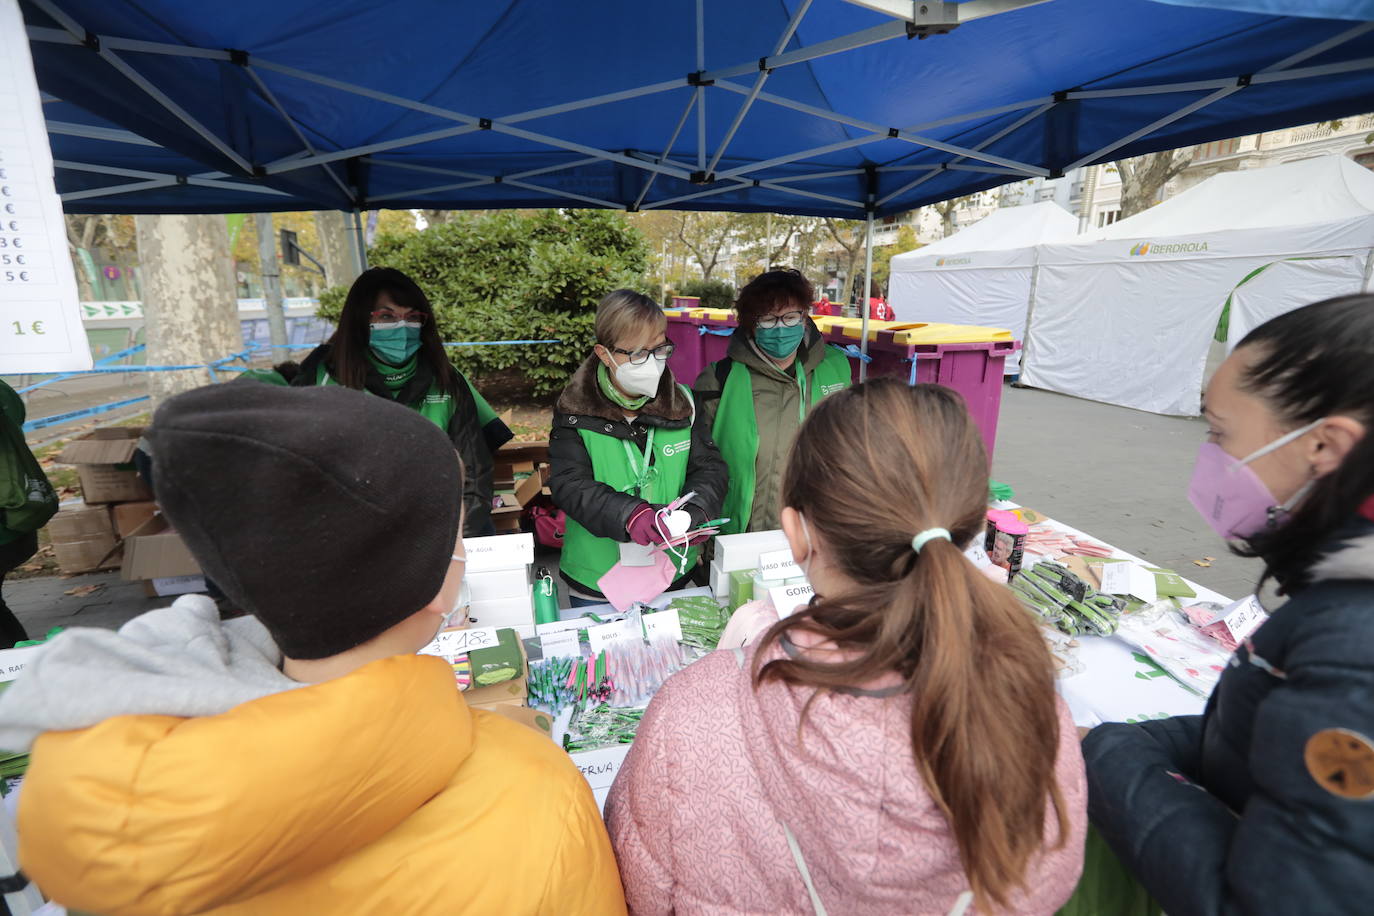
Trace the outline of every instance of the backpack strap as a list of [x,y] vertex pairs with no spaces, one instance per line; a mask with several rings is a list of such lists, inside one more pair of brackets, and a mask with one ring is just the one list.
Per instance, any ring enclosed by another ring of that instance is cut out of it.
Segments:
[[715,391],[705,392],[697,392],[697,396],[704,400],[720,400],[725,385],[734,361],[727,356],[713,364],[713,373],[717,381],[718,386]]

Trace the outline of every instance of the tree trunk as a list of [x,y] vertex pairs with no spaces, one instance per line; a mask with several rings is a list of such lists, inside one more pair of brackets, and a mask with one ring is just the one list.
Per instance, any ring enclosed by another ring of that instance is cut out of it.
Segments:
[[[243,349],[226,224],[221,215],[138,215],[136,225],[142,272],[145,329],[148,365],[205,365]],[[149,373],[150,390],[155,408],[166,397],[210,383],[208,370],[194,370]]]
[[351,286],[358,274],[352,249],[352,234],[351,215],[338,210],[318,211],[315,215],[320,251],[316,255],[324,266],[327,286]]
[[264,301],[268,319],[270,341],[273,347],[272,358],[274,363],[287,358],[290,352],[285,349],[288,343],[285,319],[283,297],[273,220],[271,213],[257,213],[254,217],[258,240],[260,264]]

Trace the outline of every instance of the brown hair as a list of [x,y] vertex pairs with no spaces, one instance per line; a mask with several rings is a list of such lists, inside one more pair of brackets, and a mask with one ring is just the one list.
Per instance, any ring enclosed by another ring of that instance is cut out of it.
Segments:
[[370,366],[368,358],[371,315],[381,294],[386,293],[397,305],[426,315],[421,330],[420,357],[430,366],[437,384],[445,391],[454,392],[459,378],[447,355],[434,318],[432,306],[424,292],[414,280],[398,269],[387,267],[375,267],[361,273],[349,289],[335,332],[330,339],[329,371],[340,386],[361,390],[365,388]]
[[780,305],[793,306],[804,313],[809,314],[814,298],[814,288],[804,275],[794,269],[773,269],[754,278],[739,293],[735,306],[739,327],[747,334],[753,332],[759,319]]
[[[765,647],[794,630],[810,632],[852,653],[849,661],[818,661],[805,657],[773,659],[756,671],[756,684],[771,679],[821,689],[857,686],[888,670],[904,678],[912,703],[911,736],[916,762],[928,790],[947,816],[969,881],[981,908],[1007,905],[1009,893],[1023,884],[1030,858],[1046,844],[1046,804],[1051,800],[1058,818],[1058,845],[1067,835],[1066,811],[1054,776],[1060,732],[1051,657],[1036,623],[1008,589],[985,578],[961,552],[984,530],[989,473],[985,447],[963,401],[950,389],[880,378],[829,396],[812,411],[793,444],[784,477],[783,504],[803,514],[813,537],[824,543],[830,563],[857,586],[842,594],[819,596],[807,607],[773,626],[761,644]],[[912,537],[928,528],[947,528],[952,540],[932,539],[918,552],[912,549]]]
[[643,294],[627,289],[619,289],[609,293],[599,301],[595,318],[594,331],[597,342],[608,347],[614,347],[635,331],[651,328],[666,329],[666,315],[654,300]]

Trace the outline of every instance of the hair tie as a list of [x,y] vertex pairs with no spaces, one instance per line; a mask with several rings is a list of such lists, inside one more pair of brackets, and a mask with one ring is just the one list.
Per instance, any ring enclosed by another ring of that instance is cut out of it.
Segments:
[[944,528],[931,528],[923,531],[914,536],[911,541],[911,546],[914,551],[919,554],[923,547],[931,540],[938,539],[951,540],[950,532]]

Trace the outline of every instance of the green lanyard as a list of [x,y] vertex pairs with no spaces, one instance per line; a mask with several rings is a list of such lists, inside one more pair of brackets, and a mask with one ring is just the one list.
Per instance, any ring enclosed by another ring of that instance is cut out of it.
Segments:
[[631,488],[634,495],[640,495],[643,489],[652,483],[656,470],[652,465],[654,453],[653,448],[655,427],[648,427],[645,450],[642,456],[629,440],[622,440],[625,449],[628,462],[636,481]]
[[807,414],[807,397],[806,374],[800,359],[797,359],[794,364],[797,371],[797,379],[800,393],[799,402],[799,421],[804,422]]

